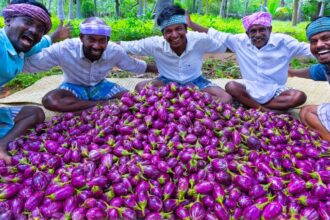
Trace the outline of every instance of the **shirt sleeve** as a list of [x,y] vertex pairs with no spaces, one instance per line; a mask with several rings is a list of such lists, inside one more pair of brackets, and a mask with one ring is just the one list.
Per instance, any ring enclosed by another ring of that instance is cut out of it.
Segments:
[[327,81],[326,74],[326,69],[324,65],[320,64],[315,64],[311,66],[309,70],[310,78],[316,81]]
[[287,35],[283,35],[285,40],[285,44],[286,44],[293,58],[294,57],[300,57],[315,58],[310,51],[310,44],[304,42],[300,42],[296,39],[292,37]]
[[193,32],[189,32],[194,39],[195,37],[195,41],[198,42],[199,47],[206,53],[221,53],[225,52],[227,48],[226,47],[224,44],[223,40],[219,40],[205,33]]
[[155,43],[159,41],[159,38],[157,37],[151,37],[143,39],[134,41],[121,41],[120,44],[124,49],[127,53],[136,55],[145,56],[152,56],[153,54]]
[[232,34],[221,32],[212,28],[211,27],[208,31],[208,35],[212,37],[211,38],[215,39],[218,41],[219,41],[224,44],[224,46],[228,48],[233,52],[237,51],[235,47],[238,45],[238,37],[235,37],[237,36]]
[[60,49],[62,44],[59,42],[47,48],[42,49],[41,52],[40,52],[28,57],[25,57],[24,67],[23,68],[23,72],[37,72],[46,71],[52,68],[52,67],[60,65],[60,58],[61,60]]
[[119,61],[117,64],[117,65],[120,69],[128,71],[139,74],[145,73],[147,66],[146,62],[141,60],[136,59],[129,56],[128,55],[122,48],[120,48],[117,56],[119,60]]
[[52,44],[51,39],[48,35],[44,35],[39,43],[34,46],[31,50],[26,53],[25,54],[26,57],[28,57],[35,54],[39,52],[44,48],[48,47]]

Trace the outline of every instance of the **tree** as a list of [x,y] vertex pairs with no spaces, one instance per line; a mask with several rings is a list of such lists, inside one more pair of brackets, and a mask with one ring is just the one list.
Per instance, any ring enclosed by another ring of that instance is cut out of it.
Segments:
[[73,0],[70,0],[69,9],[69,17],[68,15],[69,19],[70,20],[74,19],[73,4],[74,6]]
[[143,13],[143,0],[139,0],[139,7],[137,15],[137,17],[141,17]]
[[197,13],[200,14],[202,13],[203,1],[202,0],[198,0],[198,4]]
[[82,18],[81,11],[81,7],[80,0],[76,0],[76,8],[77,6],[76,12],[76,16],[78,19]]
[[143,15],[146,16],[147,10],[147,0],[144,0],[144,6]]
[[292,21],[292,25],[295,26],[297,25],[298,11],[299,0],[294,0],[293,5],[293,10]]
[[297,13],[297,22],[298,24],[301,20],[302,14],[301,12],[303,3],[301,2],[303,1],[299,1]]
[[220,12],[220,17],[225,18],[226,18],[227,14],[227,6],[228,2],[227,0],[223,0],[221,1]]
[[98,16],[97,7],[97,0],[94,0],[94,16]]
[[248,10],[249,0],[245,0],[244,11],[244,16],[246,16],[248,12]]
[[319,16],[323,16],[324,14],[325,4],[325,0],[321,0],[321,6],[319,12]]
[[50,13],[51,11],[51,6],[52,0],[48,0],[48,5],[47,9]]
[[192,12],[196,12],[196,0],[193,0],[192,11]]
[[58,7],[57,16],[60,20],[64,20],[65,19],[64,10],[63,0],[58,0]]
[[116,18],[119,18],[120,14],[119,7],[120,5],[119,0],[115,0],[115,14]]

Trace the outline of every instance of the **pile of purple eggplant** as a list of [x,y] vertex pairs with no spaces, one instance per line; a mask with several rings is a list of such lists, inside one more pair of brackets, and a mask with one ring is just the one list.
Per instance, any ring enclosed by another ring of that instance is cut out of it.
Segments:
[[325,220],[330,219],[330,144],[320,139],[319,134],[308,129],[288,114],[277,115],[252,109],[237,108],[214,99],[210,95],[190,86],[180,87],[173,83],[161,88],[149,86],[138,92],[125,94],[119,103],[95,107],[78,115],[66,113],[39,125],[25,136],[20,137],[8,145],[8,150],[12,156],[12,166],[0,161],[0,219],[94,219],[140,219],[155,220],[164,219],[207,220],[218,219],[222,220],[237,219],[253,220],[290,219]]

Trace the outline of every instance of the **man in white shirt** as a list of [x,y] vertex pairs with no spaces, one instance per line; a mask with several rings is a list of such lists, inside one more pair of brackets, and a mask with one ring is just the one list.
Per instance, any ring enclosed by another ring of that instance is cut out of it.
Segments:
[[237,59],[240,67],[242,78],[241,82],[230,81],[225,87],[227,92],[233,96],[233,98],[248,107],[254,108],[258,108],[264,111],[271,111],[280,112],[303,104],[306,100],[306,95],[301,91],[289,88],[285,86],[288,76],[288,69],[291,59],[298,56],[313,57],[309,49],[309,44],[300,42],[293,38],[287,35],[278,33],[272,33],[272,27],[271,25],[272,19],[270,14],[266,12],[258,12],[243,18],[243,25],[247,34],[236,34],[236,35],[224,33],[211,28],[209,30],[191,22],[189,15],[187,18],[188,26],[197,31],[204,32],[221,42],[237,55]]
[[136,41],[120,42],[121,45],[128,53],[145,56],[153,56],[159,72],[159,77],[151,81],[146,81],[139,83],[136,87],[137,91],[144,87],[147,83],[151,83],[156,86],[163,86],[171,82],[175,82],[181,85],[196,85],[202,90],[218,98],[223,102],[228,103],[232,102],[231,96],[218,86],[213,84],[208,80],[202,76],[202,58],[205,53],[225,52],[226,49],[221,42],[213,40],[212,37],[208,36],[207,34],[195,32],[187,32],[187,27],[185,17],[185,11],[178,6],[169,6],[164,9],[157,18],[157,24],[160,26],[163,36],[156,36]]
[[59,88],[49,92],[45,96],[42,101],[43,105],[49,110],[63,112],[80,111],[94,106],[98,104],[106,103],[109,99],[120,98],[127,90],[120,86],[105,79],[114,66],[116,66],[126,71],[130,71],[141,74],[147,71],[153,71],[153,66],[146,65],[146,62],[131,58],[127,54],[120,46],[109,41],[111,29],[104,21],[96,17],[90,17],[80,24],[80,38],[69,39],[53,45],[37,54],[26,59],[24,71],[31,72],[44,71],[56,66],[60,66],[64,73],[64,81]]

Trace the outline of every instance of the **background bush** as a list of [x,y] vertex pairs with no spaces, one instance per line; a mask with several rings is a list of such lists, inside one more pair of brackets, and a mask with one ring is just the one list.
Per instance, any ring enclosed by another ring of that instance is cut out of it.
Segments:
[[[147,37],[155,35],[161,35],[161,32],[157,29],[154,28],[154,21],[151,19],[145,19],[143,18],[139,19],[135,18],[117,19],[103,18],[106,22],[112,29],[112,33],[111,40],[114,41],[127,40],[125,41],[132,40],[141,39]],[[242,25],[241,19],[233,19],[235,18],[222,19],[217,16],[207,15],[202,15],[192,14],[191,17],[193,21],[205,27],[212,27],[220,31],[234,34],[241,33],[245,33],[244,29]],[[273,32],[285,33],[301,41],[307,41],[305,32],[305,28],[309,22],[301,22],[296,26],[292,26],[290,21],[283,21],[273,20]],[[73,25],[73,30],[72,37],[79,37],[79,25],[84,19],[76,19],[69,22]],[[51,32],[55,30],[58,25],[59,25],[60,21],[57,17],[52,16],[52,20],[53,24]],[[3,17],[0,17],[0,28],[4,27],[4,22]]]

